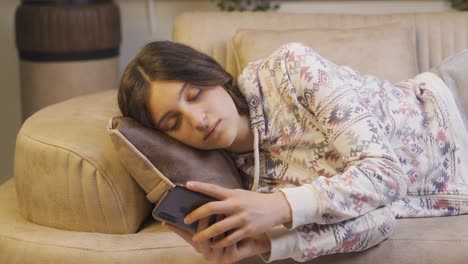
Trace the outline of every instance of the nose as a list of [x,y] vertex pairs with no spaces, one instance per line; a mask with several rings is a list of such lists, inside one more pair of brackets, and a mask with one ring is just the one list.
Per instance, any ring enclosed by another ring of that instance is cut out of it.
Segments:
[[192,127],[199,130],[206,130],[208,127],[208,122],[206,114],[202,109],[196,107],[192,107],[186,109],[185,113],[184,113]]

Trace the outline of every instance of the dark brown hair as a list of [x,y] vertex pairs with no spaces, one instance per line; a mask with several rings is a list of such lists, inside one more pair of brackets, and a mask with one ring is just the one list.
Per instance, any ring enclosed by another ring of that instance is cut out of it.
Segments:
[[146,105],[146,100],[150,86],[152,81],[159,80],[167,80],[187,82],[194,85],[205,86],[213,86],[220,85],[226,90],[233,100],[239,114],[248,114],[248,106],[243,96],[238,89],[232,76],[227,72],[223,68],[218,62],[209,56],[194,49],[186,45],[169,41],[156,41],[147,44],[141,49],[137,55],[127,66],[121,79],[118,94],[118,104],[122,115],[130,117],[136,120],[146,127],[156,128],[154,125]]

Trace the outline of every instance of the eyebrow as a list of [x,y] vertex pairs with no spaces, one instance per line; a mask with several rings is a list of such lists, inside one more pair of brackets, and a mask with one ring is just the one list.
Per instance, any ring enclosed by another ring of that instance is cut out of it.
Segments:
[[[157,125],[159,127],[161,127],[162,122],[163,124],[164,119],[166,119],[169,115],[173,113],[175,111],[169,111],[165,113],[161,118]],[[180,101],[181,95],[182,97],[183,92],[186,88],[188,83],[186,82],[185,81],[182,87],[179,91],[178,97],[178,101]]]

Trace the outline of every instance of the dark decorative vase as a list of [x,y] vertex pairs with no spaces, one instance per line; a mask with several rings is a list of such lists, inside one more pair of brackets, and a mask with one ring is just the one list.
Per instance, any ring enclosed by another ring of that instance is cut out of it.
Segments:
[[463,11],[468,10],[468,0],[451,0],[451,3],[452,7],[458,10]]
[[111,0],[22,0],[21,5],[17,8],[15,17],[16,39],[20,62],[22,112],[23,120],[44,106],[76,96],[107,89],[115,88],[118,80],[119,68],[119,50],[121,42],[121,27],[119,7]]

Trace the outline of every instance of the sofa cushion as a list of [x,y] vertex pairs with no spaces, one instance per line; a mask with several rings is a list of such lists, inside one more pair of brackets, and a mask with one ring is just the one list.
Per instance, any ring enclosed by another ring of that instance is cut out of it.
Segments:
[[[230,68],[227,60],[230,55],[226,46],[238,28],[249,28],[279,30],[290,30],[300,28],[316,28],[321,27],[339,29],[375,26],[400,21],[411,23],[415,28],[417,39],[418,66],[419,72],[427,71],[440,63],[443,59],[460,51],[468,46],[468,12],[455,12],[449,10],[444,12],[426,12],[374,14],[308,13],[268,12],[229,12],[207,11],[186,12],[177,16],[174,22],[173,33],[173,40],[186,44],[212,56],[226,67]],[[234,70],[229,72],[236,76]],[[400,67],[399,63],[393,67]]]
[[448,57],[438,65],[429,70],[434,73],[440,77],[447,85],[451,90],[454,97],[456,101],[457,106],[461,112],[464,112],[465,125],[468,129],[468,124],[466,119],[468,116],[468,77],[467,73],[468,65],[468,49],[467,49]]
[[[175,234],[162,227],[160,223],[149,218],[137,233],[114,235],[98,233],[79,232],[60,230],[32,223],[24,219],[19,213],[14,180],[10,180],[0,186],[0,246],[0,263],[44,264],[55,263],[80,264],[82,263],[93,264],[134,263],[144,264],[165,263],[188,264],[209,264],[189,244]],[[466,254],[468,247],[468,230],[466,226],[468,215],[447,217],[403,219],[398,219],[394,232],[389,238],[378,245],[362,252],[330,255],[321,257],[303,263],[318,264],[437,264],[459,264],[466,263]],[[252,257],[239,262],[239,264],[261,264],[265,263],[258,257]],[[292,264],[298,262],[288,259],[273,262],[279,264]]]
[[117,153],[121,161],[140,186],[146,191],[148,200],[153,203],[160,199],[166,190],[176,184],[184,184],[189,180],[195,180],[212,183],[231,189],[244,188],[239,172],[234,163],[226,152],[222,150],[199,150],[186,145],[156,130],[147,128],[143,126],[133,119],[128,117],[118,116],[110,119],[108,130]]
[[368,27],[345,29],[322,28],[282,30],[238,29],[232,40],[232,46],[237,66],[237,74],[249,63],[269,55],[278,47],[289,42],[301,42],[311,47],[326,58],[339,65],[347,65],[363,74],[372,74],[382,79],[386,79],[394,82],[412,77],[418,73],[416,45],[414,29],[409,23],[394,23]]
[[106,129],[109,118],[120,114],[117,104],[117,90],[110,90],[102,92],[74,98],[42,109],[26,120],[17,135],[15,154],[14,174],[18,195],[19,208],[23,217],[32,222],[46,226],[69,230],[108,233],[133,233],[150,213],[151,205],[146,199],[144,192],[129,174],[118,158]]

